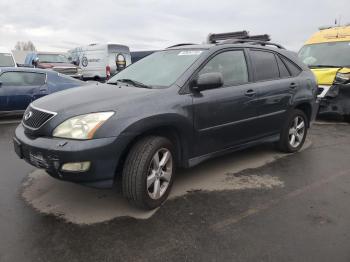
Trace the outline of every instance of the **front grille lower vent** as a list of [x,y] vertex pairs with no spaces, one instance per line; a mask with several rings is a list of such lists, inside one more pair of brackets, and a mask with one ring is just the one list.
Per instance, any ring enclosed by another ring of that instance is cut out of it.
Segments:
[[43,111],[39,109],[34,108],[30,106],[29,106],[25,112],[22,120],[23,124],[28,127],[33,129],[37,129],[39,128],[49,120],[56,115],[52,112]]

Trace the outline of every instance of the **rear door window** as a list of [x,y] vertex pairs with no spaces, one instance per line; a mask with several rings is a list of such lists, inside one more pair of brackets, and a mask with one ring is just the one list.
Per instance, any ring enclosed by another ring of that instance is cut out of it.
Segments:
[[279,78],[279,71],[276,59],[274,53],[265,51],[255,50],[251,50],[250,53],[254,70],[255,76],[255,81],[263,81],[277,79]]
[[4,72],[4,73],[0,75],[0,81],[2,85],[11,86],[40,86],[45,84],[46,78],[46,74],[41,73],[23,72]]
[[248,72],[245,57],[243,50],[237,50],[233,51],[229,51],[223,52],[217,55],[213,58],[200,70],[199,75],[206,73],[212,73],[214,72],[223,74],[224,86],[229,86],[234,85],[243,84],[248,82]]

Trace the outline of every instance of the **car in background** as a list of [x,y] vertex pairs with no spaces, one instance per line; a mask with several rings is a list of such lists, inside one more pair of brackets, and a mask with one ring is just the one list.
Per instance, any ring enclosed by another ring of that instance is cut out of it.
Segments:
[[308,130],[317,110],[316,96],[317,86],[315,77],[309,68],[298,59],[295,53],[287,51],[275,43],[246,39],[230,39],[205,45],[181,45],[156,52],[129,66],[109,80],[107,84],[91,85],[61,92],[36,100],[28,107],[21,124],[17,127],[14,142],[15,152],[32,165],[46,170],[49,175],[59,179],[97,187],[112,187],[114,183],[120,183],[123,195],[134,205],[150,210],[161,205],[169,194],[177,167],[192,167],[210,158],[265,142],[276,142],[282,151],[290,153],[297,152],[303,146]]
[[114,44],[92,44],[85,46],[77,47],[68,51],[68,57],[70,61],[78,65],[82,68],[82,75],[83,79],[92,79],[98,81],[103,81],[107,80],[112,76],[118,72],[122,70],[127,66],[131,64],[131,59],[129,47],[124,45]]
[[312,36],[307,41],[299,52],[300,59],[313,71],[317,78],[319,86],[318,96],[320,101],[319,115],[329,115],[342,116],[345,120],[350,122],[350,25],[346,26],[339,26],[322,28]]
[[25,61],[25,65],[43,69],[51,69],[59,73],[67,75],[71,77],[81,79],[82,77],[82,71],[80,67],[72,63],[68,60],[67,56],[61,53],[45,52],[31,52],[26,55]]
[[0,67],[16,67],[17,65],[13,56],[12,52],[2,47],[0,47]]
[[0,68],[0,116],[7,115],[17,115],[22,114],[30,103],[39,98],[56,92],[84,85],[84,82],[50,70],[30,68],[23,68],[19,67],[15,68],[6,67],[8,68]]

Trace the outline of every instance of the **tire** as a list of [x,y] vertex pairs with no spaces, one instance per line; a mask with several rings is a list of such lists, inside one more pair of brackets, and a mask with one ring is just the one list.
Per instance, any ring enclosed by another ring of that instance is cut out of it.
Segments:
[[[293,153],[299,151],[302,147],[305,141],[307,135],[308,127],[308,119],[304,112],[300,110],[296,109],[291,112],[286,121],[282,129],[280,136],[280,141],[278,142],[278,146],[281,151],[287,153]],[[301,120],[303,123],[303,127],[302,127]],[[296,125],[296,121],[298,121]],[[294,135],[294,141],[293,137]]]
[[[124,197],[126,197],[131,204],[143,209],[153,209],[159,207],[167,198],[171,189],[175,172],[175,161],[174,148],[171,142],[167,139],[163,137],[149,136],[140,140],[133,146],[128,154],[123,168],[122,177],[122,190]],[[165,162],[164,166],[162,168],[162,160]],[[157,165],[157,155],[158,157],[158,168]],[[169,158],[166,163],[165,158]]]

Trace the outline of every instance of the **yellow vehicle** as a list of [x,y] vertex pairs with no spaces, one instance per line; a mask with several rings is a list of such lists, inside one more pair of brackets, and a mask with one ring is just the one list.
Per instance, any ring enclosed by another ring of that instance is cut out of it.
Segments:
[[309,66],[316,76],[319,86],[319,95],[320,105],[319,114],[330,114],[341,115],[348,121],[350,121],[350,25],[346,26],[340,26],[325,28],[314,34],[304,45],[299,52],[299,57],[303,62]]

